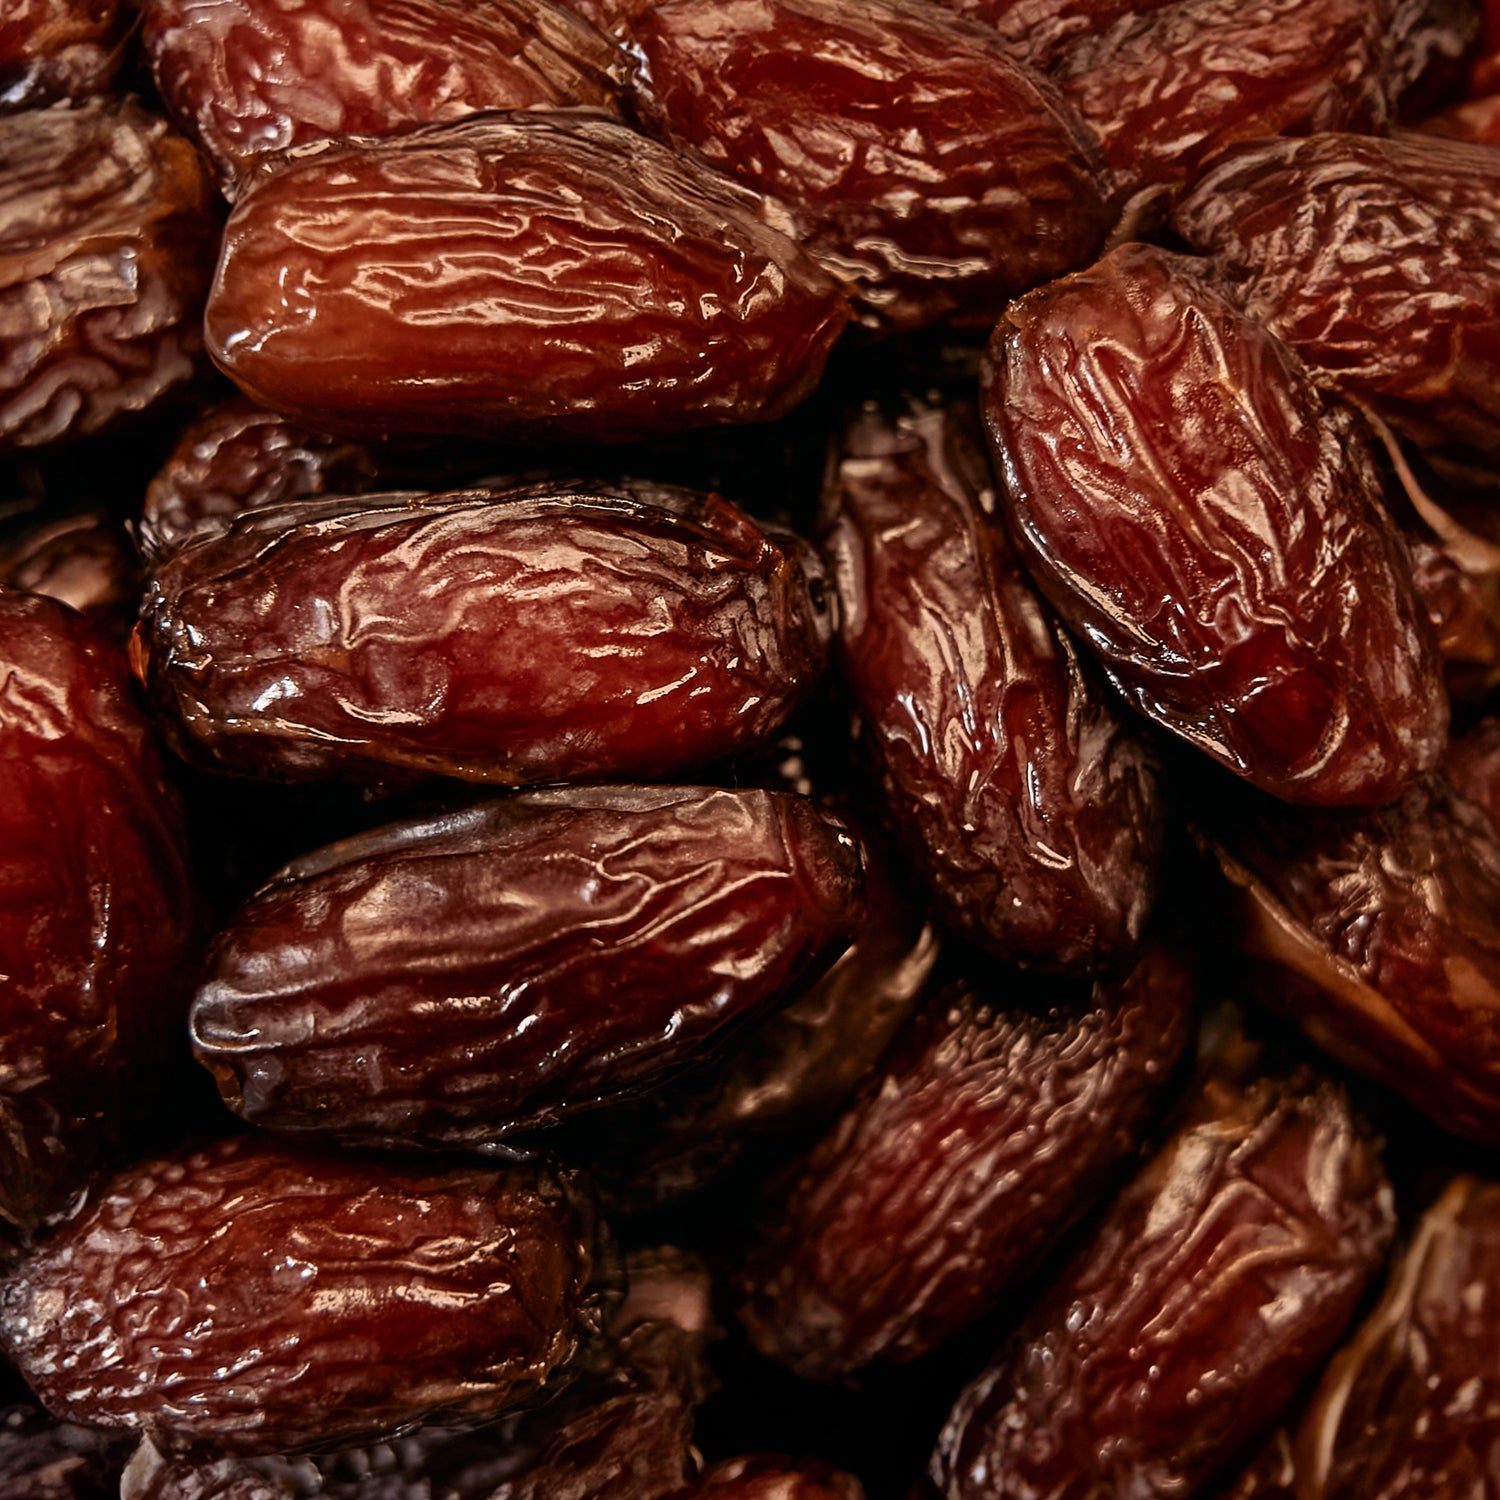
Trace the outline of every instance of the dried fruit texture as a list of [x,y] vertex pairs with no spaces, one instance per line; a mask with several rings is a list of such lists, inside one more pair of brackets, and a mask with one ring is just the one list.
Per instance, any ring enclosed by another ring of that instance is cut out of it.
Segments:
[[965,984],[951,989],[926,1006],[862,1097],[805,1159],[746,1265],[750,1297],[741,1315],[757,1347],[807,1378],[831,1379],[878,1359],[905,1361],[927,1354],[987,1312],[1099,1195],[1114,1169],[1133,1152],[1191,1032],[1191,979],[1177,958],[1153,949],[1119,987],[1096,986],[1088,1003],[1043,1013],[1003,1008]]
[[344,841],[292,865],[264,889],[218,938],[191,1014],[195,1046],[233,1109],[254,1124],[383,1143],[477,1145],[647,1087],[722,1043],[732,1029],[764,1011],[820,955],[845,943],[861,918],[859,847],[805,799],[767,792],[688,788],[602,787],[535,792]]
[[5,1347],[40,1399],[58,1418],[151,1433],[164,1446],[203,1442],[231,1455],[335,1447],[390,1434],[430,1417],[472,1422],[525,1402],[572,1351],[591,1258],[576,1212],[562,1186],[537,1169],[423,1171],[353,1158],[317,1157],[241,1136],[197,1153],[150,1161],[119,1175],[0,1288]]
[[34,108],[61,99],[81,100],[108,90],[125,51],[118,0],[8,0],[0,19],[0,111]]
[[1444,676],[1451,696],[1476,703],[1486,698],[1500,683],[1500,574],[1476,575],[1470,572],[1444,547],[1419,536],[1408,536],[1415,586],[1431,624],[1444,666]]
[[1500,164],[1493,149],[1411,133],[1388,140],[1329,133],[1301,141],[1256,142],[1217,158],[1178,207],[1174,225],[1193,248],[1213,257],[1215,270],[1249,312],[1295,349],[1318,380],[1372,406],[1404,434],[1429,447],[1456,440],[1500,455]]
[[1500,718],[1488,717],[1481,720],[1464,734],[1451,739],[1445,761],[1445,773],[1456,789],[1466,798],[1486,811],[1495,827],[1500,831]]
[[479,116],[374,143],[343,144],[293,161],[243,195],[230,219],[205,325],[209,351],[230,377],[255,399],[319,428],[365,436],[408,430],[465,433],[486,438],[513,431],[619,440],[783,415],[811,392],[849,315],[842,293],[800,248],[761,220],[762,200],[699,164],[605,118],[518,113]]
[[1123,20],[1135,21],[1176,1],[1172,0],[937,0],[943,7],[993,27],[1009,51],[1038,70],[1050,71],[1073,41],[1109,31]]
[[1223,835],[1218,852],[1224,872],[1238,888],[1242,953],[1268,967],[1262,989],[1319,1045],[1346,1063],[1380,1080],[1452,1132],[1488,1142],[1500,1142],[1500,838],[1483,809],[1467,801],[1440,776],[1429,779],[1392,806],[1357,814],[1314,814],[1267,808],[1251,825]]
[[1478,0],[1388,0],[1392,7],[1387,40],[1386,75],[1390,94],[1403,120],[1420,120],[1445,101],[1462,92],[1465,72],[1483,29],[1483,12]]
[[795,1460],[772,1455],[755,1455],[727,1460],[715,1465],[677,1500],[865,1500],[864,1488],[857,1479],[816,1460]]
[[645,122],[676,146],[698,151],[716,167],[752,188],[779,197],[789,208],[797,237],[829,271],[853,286],[868,322],[908,330],[949,319],[988,327],[1010,296],[1093,259],[1110,225],[1096,144],[1053,89],[1015,60],[989,30],[912,0],[774,0],[727,8],[718,0],[657,0],[631,27],[635,100]]
[[1091,968],[1135,946],[1154,899],[1162,817],[1153,757],[1111,704],[1032,585],[994,515],[994,487],[971,408],[913,404],[893,417],[867,409],[848,427],[832,465],[825,495],[825,548],[840,600],[838,662],[884,784],[884,810],[950,923],[1004,958],[1071,968]]
[[1121,190],[1176,188],[1186,181],[1212,152],[1231,143],[1284,133],[1380,129],[1388,120],[1391,85],[1387,73],[1388,6],[1357,0],[1178,0],[1071,44],[1052,71],[1065,96],[1098,137]]
[[523,490],[303,501],[244,513],[220,533],[200,537],[168,558],[152,579],[133,646],[136,668],[185,753],[225,770],[290,779],[379,776],[393,767],[504,783],[660,776],[750,748],[766,738],[814,682],[823,665],[829,626],[820,568],[812,549],[789,533],[771,534],[720,498],[653,486],[650,501],[541,486]]
[[0,119],[0,305],[0,449],[31,446],[96,432],[124,414],[140,410],[192,375],[199,338],[196,322],[211,271],[213,227],[207,213],[212,187],[194,148],[132,102],[99,101],[74,109],[30,110]]
[[548,109],[582,105],[615,110],[625,64],[618,48],[572,10],[551,0],[485,0],[477,7],[452,0],[144,0],[142,40],[168,111],[210,156],[230,197],[245,170],[273,153],[333,136],[384,136],[486,110]]
[[0,549],[0,586],[52,597],[88,616],[109,639],[124,643],[134,622],[143,582],[139,560],[122,525],[105,512],[87,512],[37,526]]
[[1218,1082],[1208,1086],[1189,1120],[1116,1203],[1093,1242],[1067,1271],[1012,1345],[960,1398],[935,1454],[931,1476],[947,1500],[1008,1500],[1041,1495],[1057,1500],[1114,1495],[1197,1494],[1264,1432],[1337,1343],[1395,1230],[1391,1196],[1374,1147],[1352,1118],[1344,1095],[1330,1084],[1262,1079],[1243,1091]]
[[0,589],[0,975],[0,1218],[26,1233],[62,1204],[121,1121],[132,1086],[160,1070],[167,1041],[183,1024],[193,906],[179,803],[165,776],[146,720],[129,697],[122,659],[77,613],[51,600]]
[[1033,576],[1069,626],[1096,648],[1111,679],[1138,709],[1256,785],[1292,802],[1339,804],[1389,801],[1439,761],[1447,733],[1447,704],[1430,630],[1413,586],[1409,554],[1382,506],[1381,482],[1367,437],[1345,411],[1326,403],[1293,353],[1209,285],[1198,262],[1140,245],[1126,245],[1098,264],[1015,303],[997,328],[987,355],[986,416],[1013,528]]
[[355,495],[382,488],[382,469],[378,454],[367,445],[318,433],[241,398],[215,407],[189,425],[149,487],[136,535],[148,561],[157,562],[203,528],[238,515],[241,511],[275,505],[284,501],[318,494]]
[[121,1468],[125,1457],[118,1437],[71,1424],[56,1424],[33,1407],[16,1406],[0,1412],[0,1492],[9,1500],[118,1500]]

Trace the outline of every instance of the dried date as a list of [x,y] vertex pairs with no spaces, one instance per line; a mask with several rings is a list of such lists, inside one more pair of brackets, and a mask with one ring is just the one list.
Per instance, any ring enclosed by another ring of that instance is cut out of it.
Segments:
[[117,0],[8,0],[0,14],[0,111],[34,108],[61,99],[81,100],[108,90],[125,52],[122,9]]
[[134,623],[143,584],[141,565],[124,527],[107,513],[94,511],[43,524],[0,547],[0,586],[45,595],[68,605],[89,617],[103,634],[123,645]]
[[515,112],[486,114],[376,142],[338,144],[293,160],[242,194],[229,221],[205,323],[208,351],[248,396],[321,429],[370,437],[397,430],[465,433],[486,438],[513,431],[622,441],[723,422],[750,422],[781,416],[811,392],[850,313],[842,293],[800,248],[762,220],[764,201],[707,168],[602,116]]
[[769,792],[660,787],[600,787],[526,793],[454,814],[402,824],[332,846],[291,865],[219,934],[191,1018],[195,1047],[232,1108],[255,1124],[386,1144],[482,1144],[646,1088],[722,1043],[729,1031],[770,1007],[814,960],[845,943],[861,918],[859,847],[805,799]]
[[1097,264],[1015,303],[997,328],[986,359],[986,416],[1014,532],[1036,581],[1070,627],[1098,652],[1111,679],[1135,707],[1259,787],[1287,800],[1322,804],[1377,803],[1397,796],[1440,759],[1449,720],[1439,661],[1413,581],[1409,554],[1382,504],[1382,485],[1369,441],[1349,413],[1326,402],[1294,354],[1210,286],[1197,262],[1142,245],[1126,245]]
[[813,684],[823,665],[830,626],[820,566],[812,549],[789,532],[768,532],[723,499],[655,485],[633,496],[546,485],[509,491],[305,500],[243,513],[223,531],[200,537],[170,556],[152,577],[131,651],[137,670],[183,754],[221,769],[290,780],[338,776],[377,779],[393,768],[505,783],[659,776],[745,750],[763,741]]
[[673,145],[697,151],[721,171],[789,206],[796,238],[837,278],[852,285],[867,322],[904,330],[948,319],[989,327],[1009,297],[1093,258],[1110,224],[1098,147],[1053,89],[1015,60],[989,29],[909,0],[867,0],[856,8],[835,0],[775,0],[727,9],[719,0],[657,0],[632,22],[633,98],[645,122]]
[[903,1362],[926,1355],[990,1310],[1094,1200],[1135,1146],[1186,1045],[1191,1028],[1191,979],[1179,959],[1153,949],[1119,987],[1098,985],[1084,1006],[1063,1004],[1049,1014],[1003,1006],[984,992],[962,983],[929,1002],[855,1104],[797,1168],[782,1201],[763,1221],[762,1241],[747,1261],[748,1300],[741,1315],[756,1346],[805,1377],[831,1380],[878,1359]]
[[1414,583],[1431,622],[1444,668],[1444,675],[1451,697],[1481,703],[1500,683],[1500,574],[1492,572],[1477,575],[1467,570],[1446,548],[1421,536],[1408,536]]
[[1069,968],[1097,967],[1136,945],[1154,897],[1162,818],[1154,758],[1107,699],[1027,577],[994,514],[994,486],[971,409],[914,403],[893,417],[866,409],[845,432],[826,486],[824,544],[840,600],[837,648],[841,671],[884,785],[884,810],[950,923],[1003,958]]
[[1019,58],[1045,73],[1054,67],[1071,42],[1108,31],[1123,20],[1140,18],[1175,0],[938,0],[944,7],[993,27],[1009,50]]
[[963,1393],[938,1445],[931,1476],[946,1500],[1090,1500],[1109,1495],[1190,1495],[1207,1485],[1269,1426],[1336,1343],[1378,1267],[1395,1228],[1391,1195],[1374,1146],[1351,1116],[1346,1098],[1330,1084],[1263,1079],[1242,1090],[1217,1081],[1207,1086],[1189,1120],[1115,1204],[1103,1226],[1000,1359]]
[[4,1345],[41,1400],[60,1419],[149,1433],[163,1445],[207,1444],[234,1455],[335,1447],[390,1434],[430,1417],[472,1422],[525,1402],[574,1350],[592,1261],[587,1233],[563,1185],[532,1168],[425,1171],[350,1158],[317,1157],[243,1136],[192,1154],[150,1161],[123,1172],[0,1287]]

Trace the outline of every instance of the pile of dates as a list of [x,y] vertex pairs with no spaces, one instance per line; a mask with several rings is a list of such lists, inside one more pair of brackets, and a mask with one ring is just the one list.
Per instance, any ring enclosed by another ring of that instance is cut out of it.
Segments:
[[1425,0],[0,0],[0,1497],[31,1500],[1429,1500],[1500,1495],[1500,232],[1500,4]]

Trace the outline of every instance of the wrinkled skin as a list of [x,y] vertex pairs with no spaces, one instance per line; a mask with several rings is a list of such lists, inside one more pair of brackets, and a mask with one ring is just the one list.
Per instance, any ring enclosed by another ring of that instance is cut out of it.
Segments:
[[755,1455],[723,1461],[714,1466],[677,1500],[865,1500],[864,1488],[857,1479],[816,1460],[796,1460],[769,1455]]
[[807,800],[777,793],[689,788],[601,787],[535,792],[377,831],[309,855],[275,878],[219,935],[190,1015],[195,1048],[234,1111],[258,1125],[391,1145],[482,1144],[646,1088],[722,1043],[732,1030],[765,1010],[811,963],[844,945],[862,918],[859,846]]
[[943,7],[993,27],[1006,47],[1021,60],[1042,71],[1051,71],[1072,41],[1106,32],[1126,18],[1143,17],[1175,0],[939,0]]
[[1134,948],[1154,900],[1162,818],[1154,759],[1106,697],[1030,582],[995,516],[995,489],[970,409],[914,403],[893,418],[867,409],[847,428],[826,486],[824,547],[839,595],[838,663],[883,782],[885,812],[949,922],[1002,958],[1077,970],[1097,967]]
[[106,512],[94,511],[39,525],[0,548],[0,586],[51,597],[85,614],[111,640],[123,644],[133,627],[143,584],[141,566],[124,527]]
[[647,124],[675,146],[699,152],[719,170],[787,204],[797,237],[835,277],[853,284],[867,322],[907,330],[951,318],[987,328],[1010,297],[1093,258],[1110,225],[1097,146],[1052,89],[1015,61],[989,30],[908,0],[769,0],[753,6],[726,7],[721,0],[663,0],[646,8],[631,27],[635,101]]
[[195,1153],[149,1161],[118,1175],[0,1289],[6,1350],[48,1409],[60,1419],[150,1433],[164,1447],[203,1442],[231,1455],[349,1446],[434,1418],[473,1422],[520,1404],[573,1352],[592,1257],[586,1234],[564,1187],[538,1168],[421,1170],[349,1158],[318,1157],[242,1136]]
[[80,100],[107,91],[125,53],[118,0],[8,0],[0,17],[0,112],[38,107],[60,99]]
[[186,1007],[193,902],[180,804],[166,778],[147,722],[130,697],[122,659],[77,613],[56,602],[0,588],[0,976],[0,1218],[25,1235],[75,1192],[94,1158],[109,1147],[147,1079],[154,1083]]
[[1069,627],[1096,648],[1110,677],[1135,707],[1258,787],[1286,800],[1320,805],[1390,801],[1438,762],[1449,720],[1438,655],[1412,581],[1410,557],[1385,509],[1371,445],[1349,414],[1326,403],[1294,355],[1207,284],[1200,262],[1129,244],[1082,272],[1013,304],[989,345],[986,374],[986,417],[1011,524],[1031,573]]
[[1474,575],[1440,545],[1420,536],[1408,538],[1415,585],[1433,629],[1451,697],[1479,703],[1500,684],[1500,574]]
[[1256,142],[1216,158],[1175,213],[1175,228],[1196,250],[1212,257],[1216,273],[1249,313],[1293,347],[1318,380],[1370,405],[1407,436],[1428,447],[1456,441],[1500,455],[1500,163],[1493,149],[1415,134],[1382,141],[1367,136],[1328,134],[1301,141]]
[[254,399],[322,430],[379,437],[389,430],[627,440],[719,423],[764,421],[784,414],[811,392],[849,315],[844,296],[800,248],[761,220],[762,200],[701,165],[600,116],[522,113],[477,116],[378,142],[339,144],[284,165],[242,194],[230,219],[205,321],[206,347],[227,375]]
[[1065,96],[1098,137],[1122,191],[1173,189],[1182,185],[1212,152],[1233,142],[1284,133],[1379,129],[1389,120],[1391,87],[1386,53],[1387,7],[1364,0],[1178,0],[1070,45],[1052,71]]
[[1260,992],[1294,1019],[1313,1041],[1352,1067],[1378,1079],[1450,1131],[1489,1143],[1500,1142],[1500,838],[1485,812],[1436,775],[1389,807],[1357,814],[1313,814],[1268,808],[1247,825],[1222,834],[1217,845],[1222,869],[1236,887],[1241,952],[1260,967]]
[[1004,1354],[962,1394],[933,1458],[932,1479],[946,1500],[1093,1500],[1100,1495],[1187,1496],[1207,1485],[1268,1427],[1335,1345],[1378,1267],[1394,1230],[1393,1200],[1372,1142],[1355,1122],[1340,1090],[1304,1079],[1257,1081],[1244,1090],[1215,1080],[1203,1093],[1191,1117],[1114,1205],[1099,1231]]
[[245,512],[220,532],[199,537],[167,558],[152,579],[132,649],[136,669],[183,754],[221,769],[282,779],[377,778],[391,767],[503,783],[660,776],[751,748],[766,739],[814,683],[823,666],[830,624],[819,565],[812,549],[788,532],[768,532],[721,498],[653,485],[648,499],[544,485],[521,490],[303,501]]
[[121,1469],[126,1455],[119,1437],[71,1424],[56,1424],[35,1408],[17,1405],[0,1413],[0,1492],[9,1500],[118,1500]]
[[756,1346],[806,1378],[835,1379],[877,1359],[907,1361],[929,1353],[991,1309],[1101,1194],[1113,1171],[1132,1154],[1191,1032],[1191,981],[1179,959],[1153,949],[1119,987],[1096,986],[1087,1004],[1040,1013],[1001,1005],[968,985],[954,986],[925,1007],[859,1100],[801,1163],[780,1205],[771,1211],[745,1271],[751,1294],[741,1315]]
[[563,5],[547,0],[489,0],[481,7],[440,0],[144,0],[142,40],[159,88],[173,118],[207,152],[231,197],[238,177],[262,157],[333,136],[382,136],[463,117],[478,110],[547,109],[582,105],[615,109],[624,65],[618,49]]
[[199,342],[197,320],[211,269],[214,229],[208,211],[212,187],[194,148],[132,102],[105,100],[74,109],[33,110],[0,119],[0,323],[0,451],[95,433],[124,415],[141,410],[192,375]]

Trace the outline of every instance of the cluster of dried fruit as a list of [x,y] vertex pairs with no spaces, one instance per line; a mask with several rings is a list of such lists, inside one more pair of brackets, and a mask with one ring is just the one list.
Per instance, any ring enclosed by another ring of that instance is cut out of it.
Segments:
[[1500,573],[1500,92],[1500,15],[1449,0],[142,0],[0,0],[0,1176],[0,1491],[11,1500],[1220,1500],[1439,1497],[1500,1492],[1500,1187],[1480,1153],[1500,1131]]

